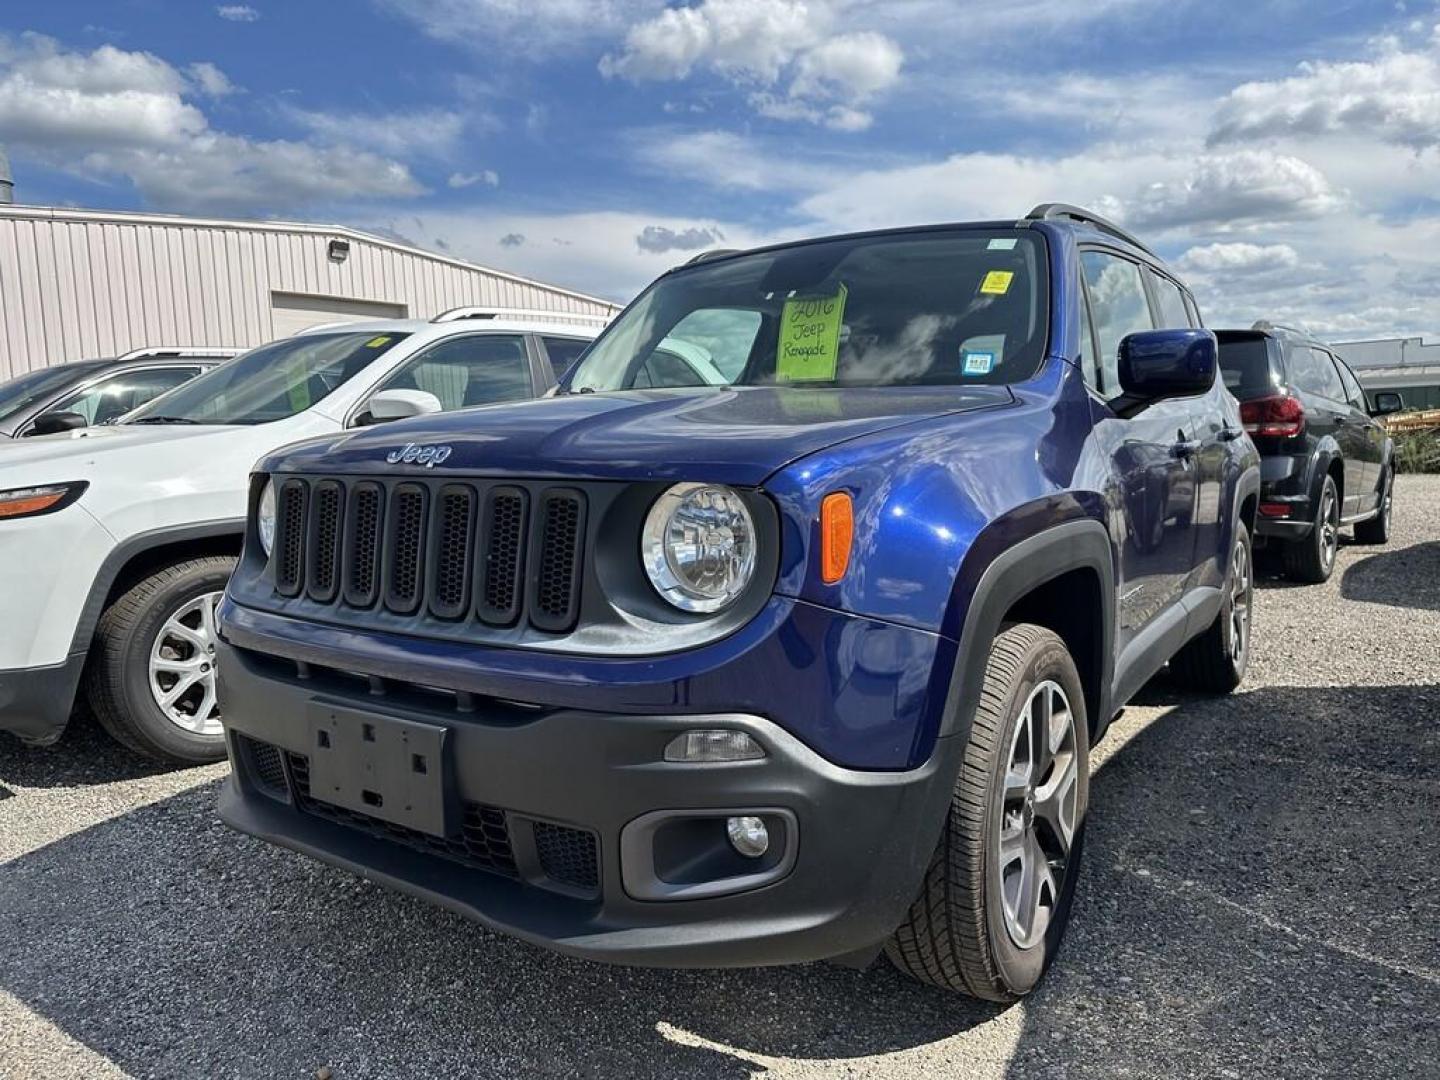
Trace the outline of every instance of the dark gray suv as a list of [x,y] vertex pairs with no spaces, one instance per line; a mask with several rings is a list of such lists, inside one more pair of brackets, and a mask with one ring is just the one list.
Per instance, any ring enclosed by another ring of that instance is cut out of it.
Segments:
[[1216,330],[1224,382],[1241,404],[1243,424],[1262,455],[1262,488],[1256,532],[1256,544],[1280,545],[1287,576],[1304,582],[1324,582],[1333,571],[1341,527],[1353,524],[1358,542],[1381,544],[1388,540],[1393,499],[1393,444],[1375,418],[1403,407],[1398,394],[1381,392],[1370,402],[1355,375],[1327,346],[1297,330],[1261,322],[1248,330]]

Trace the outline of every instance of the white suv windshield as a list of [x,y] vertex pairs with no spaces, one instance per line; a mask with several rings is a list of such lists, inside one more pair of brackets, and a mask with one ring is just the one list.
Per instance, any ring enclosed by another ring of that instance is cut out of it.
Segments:
[[1043,359],[1048,327],[1048,285],[1043,242],[1027,230],[966,227],[883,234],[810,242],[697,264],[661,278],[599,339],[571,371],[564,391],[582,393],[672,387],[767,385],[858,387],[1011,383],[1032,377]]
[[309,334],[285,339],[250,351],[198,377],[142,407],[122,421],[128,424],[186,424],[253,425],[284,419],[310,408],[355,376],[408,335],[404,333],[378,333],[372,332]]

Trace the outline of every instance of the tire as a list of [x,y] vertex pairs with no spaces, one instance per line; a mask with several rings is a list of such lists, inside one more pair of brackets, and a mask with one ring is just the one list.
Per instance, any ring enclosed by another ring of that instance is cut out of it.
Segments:
[[[908,914],[885,947],[894,966],[920,981],[992,1001],[1013,1002],[1033,990],[1056,955],[1068,921],[1081,858],[1089,776],[1089,733],[1083,689],[1074,663],[1059,636],[1037,625],[1019,624],[1006,628],[993,642],[978,705],[941,836]],[[1051,718],[1061,716],[1060,702],[1068,703],[1069,728],[1048,762],[1036,743],[1019,737],[1041,729],[1025,718],[1039,719],[1049,702]],[[1024,851],[1046,856],[1048,883],[1035,877],[1037,904],[1009,903],[1024,898]],[[1006,782],[1025,747],[1029,752],[1029,792],[1019,797],[1020,784]],[[1067,816],[1070,835],[1067,851],[1062,836]],[[1054,859],[1064,859],[1056,882]]]
[[1243,679],[1247,667],[1252,636],[1253,594],[1254,590],[1253,553],[1248,532],[1243,523],[1237,523],[1224,602],[1217,617],[1206,630],[1183,646],[1169,661],[1172,678],[1188,689],[1208,694],[1225,695],[1235,690]]
[[1340,501],[1333,477],[1327,475],[1324,479],[1319,497],[1314,524],[1309,536],[1301,540],[1286,543],[1283,548],[1283,558],[1286,576],[1297,581],[1316,584],[1326,582],[1333,572],[1338,548],[1340,521]]
[[1393,496],[1394,474],[1393,468],[1388,468],[1382,473],[1380,495],[1380,512],[1373,518],[1357,523],[1354,528],[1355,539],[1358,543],[1370,545],[1382,545],[1389,542],[1393,512]]
[[[87,698],[99,723],[117,742],[141,754],[166,763],[191,765],[218,761],[225,756],[224,736],[218,725],[218,711],[205,705],[214,699],[214,660],[206,651],[204,639],[213,631],[213,602],[207,617],[203,609],[207,597],[219,598],[236,560],[229,557],[201,557],[158,569],[135,584],[108,607],[100,619],[85,676]],[[159,692],[173,691],[181,681],[191,680],[173,707],[179,716],[190,710],[197,714],[190,730],[165,712],[152,689],[152,678]],[[179,627],[169,623],[180,614]],[[152,674],[152,652],[158,669]]]

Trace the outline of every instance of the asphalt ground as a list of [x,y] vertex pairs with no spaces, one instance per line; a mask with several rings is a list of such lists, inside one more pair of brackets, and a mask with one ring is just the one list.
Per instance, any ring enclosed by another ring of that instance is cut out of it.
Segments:
[[109,744],[89,723],[76,724],[56,748],[36,752],[0,737],[0,1077],[335,1077],[587,1076],[1304,1077],[1440,1077],[1440,477],[1401,478],[1392,543],[1381,549],[1346,544],[1330,584],[1297,588],[1270,574],[1260,581],[1253,662],[1242,691],[1225,701],[1182,696],[1162,676],[1145,689],[1096,751],[1087,849],[1070,933],[1050,977],[1027,1002],[1001,1010],[911,984],[881,961],[863,974],[824,966],[711,973],[614,969],[555,956],[228,830],[217,821],[214,801],[226,767],[162,771]]

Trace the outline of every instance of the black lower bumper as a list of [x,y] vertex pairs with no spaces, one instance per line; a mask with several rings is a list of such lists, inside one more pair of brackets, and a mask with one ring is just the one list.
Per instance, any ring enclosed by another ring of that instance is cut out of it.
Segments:
[[28,744],[43,746],[53,744],[63,734],[71,714],[86,655],[82,653],[70,657],[63,663],[54,666],[0,671],[0,731],[12,733]]
[[[616,715],[570,709],[536,710],[476,698],[464,713],[442,701],[429,708],[422,692],[388,688],[382,697],[366,692],[365,683],[298,670],[294,663],[220,645],[222,707],[234,769],[221,798],[221,818],[241,830],[450,908],[501,932],[588,959],[657,966],[753,966],[872,955],[903,917],[933,852],[959,764],[957,742],[946,738],[926,765],[907,772],[863,772],[836,767],[775,725],[755,716]],[[339,710],[444,728],[448,792],[464,809],[456,834],[444,837],[394,827],[320,801],[309,779],[314,716]],[[746,731],[767,751],[764,760],[707,764],[666,762],[664,748],[679,732],[716,727]],[[776,849],[749,865],[725,845],[724,820],[754,814],[772,823]],[[550,867],[543,847],[554,835],[579,838],[569,854],[593,858],[594,877]]]

